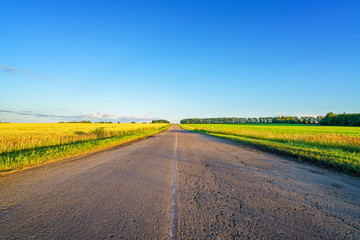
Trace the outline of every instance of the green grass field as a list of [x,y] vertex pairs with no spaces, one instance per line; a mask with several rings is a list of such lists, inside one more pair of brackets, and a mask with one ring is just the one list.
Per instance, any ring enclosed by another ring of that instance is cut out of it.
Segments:
[[294,157],[301,161],[304,160],[360,175],[360,127],[354,127],[320,126],[303,125],[281,124],[180,124],[183,129],[200,132],[211,135],[226,138],[249,145],[255,146],[268,151],[279,153],[283,155]]
[[0,172],[9,171],[40,164],[50,161],[59,160],[92,152],[101,150],[118,145],[154,134],[166,129],[171,125],[167,124],[99,124],[77,123],[66,123],[42,124],[30,123],[26,124],[6,123],[0,124]]

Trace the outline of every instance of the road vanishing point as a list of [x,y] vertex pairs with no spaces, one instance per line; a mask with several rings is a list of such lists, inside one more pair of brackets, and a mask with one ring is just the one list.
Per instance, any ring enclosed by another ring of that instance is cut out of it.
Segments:
[[182,130],[177,125],[173,125],[166,131],[141,141],[78,159],[66,160],[52,163],[0,177],[0,239],[212,239],[360,239],[360,189],[359,178],[346,175],[239,145],[227,140]]

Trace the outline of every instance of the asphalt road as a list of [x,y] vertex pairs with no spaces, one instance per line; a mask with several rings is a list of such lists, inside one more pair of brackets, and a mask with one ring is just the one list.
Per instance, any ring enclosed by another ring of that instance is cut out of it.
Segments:
[[57,162],[5,176],[0,178],[0,239],[158,239],[355,239],[360,239],[360,179],[237,145],[229,141],[182,130],[177,126],[172,126],[169,130],[145,140],[80,159]]

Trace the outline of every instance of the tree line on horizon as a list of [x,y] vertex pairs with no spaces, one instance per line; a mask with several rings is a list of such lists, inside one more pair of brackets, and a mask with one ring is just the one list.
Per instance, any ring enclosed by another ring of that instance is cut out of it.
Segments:
[[322,125],[342,126],[360,126],[360,113],[358,114],[345,114],[347,113],[339,114],[335,114],[331,112],[324,117],[320,123]]
[[179,122],[182,124],[237,124],[258,123],[277,123],[300,124],[318,124],[322,120],[323,116],[311,117],[305,117],[283,116],[278,116],[276,117],[270,117],[248,118],[227,117],[215,118],[192,118],[184,119]]
[[158,119],[160,120],[152,120],[152,123],[171,123],[167,120],[163,119]]
[[[62,121],[57,123],[94,123],[90,121],[70,121],[66,122]],[[158,119],[160,120],[152,120],[152,123],[171,123],[167,120],[163,119]],[[112,123],[114,122],[108,121],[109,122],[104,121],[100,121],[100,122],[93,122],[95,123]],[[133,121],[131,121],[132,124],[133,122],[133,124],[137,122]],[[142,123],[146,123],[148,122],[144,122]],[[116,122],[119,123],[121,122]]]
[[325,116],[315,116],[317,117],[309,116],[298,117],[296,116],[284,116],[270,117],[248,118],[227,117],[215,118],[194,118],[182,119],[179,124],[260,124],[258,123],[269,124],[279,123],[286,124],[315,124],[326,125],[349,126],[360,126],[360,114],[334,114],[331,112]]
[[[64,122],[62,121],[57,123],[94,123],[90,121],[70,121]],[[114,122],[108,121],[109,122],[104,121],[100,121],[100,122],[93,122],[95,123],[112,123]],[[119,121],[118,123],[120,123]]]

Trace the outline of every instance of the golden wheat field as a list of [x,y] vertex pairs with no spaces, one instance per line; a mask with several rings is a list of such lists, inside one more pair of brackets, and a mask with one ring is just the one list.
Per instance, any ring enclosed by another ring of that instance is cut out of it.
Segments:
[[149,135],[156,133],[166,128],[170,124],[139,124],[97,123],[3,123],[0,126],[0,171],[6,171],[24,167],[30,165],[35,165],[52,159],[63,158],[70,156],[79,155],[85,152],[99,150]]
[[35,123],[12,123],[8,124],[0,124],[0,153],[16,151],[41,147],[58,145],[81,141],[109,137],[127,135],[131,133],[144,131],[155,130],[166,125],[167,124],[100,124],[78,123],[45,123],[41,124]]

